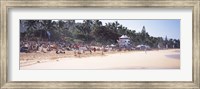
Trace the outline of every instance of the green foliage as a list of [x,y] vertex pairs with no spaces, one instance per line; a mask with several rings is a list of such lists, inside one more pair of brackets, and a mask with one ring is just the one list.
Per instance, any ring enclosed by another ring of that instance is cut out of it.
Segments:
[[[117,44],[117,41],[121,35],[126,35],[131,38],[130,39],[132,45],[135,46],[142,44],[148,45],[153,48],[157,48],[159,44],[159,46],[164,48],[167,44],[169,48],[180,48],[180,40],[178,39],[169,39],[168,41],[167,36],[163,41],[163,37],[156,37],[150,36],[146,30],[145,26],[143,26],[142,31],[137,33],[136,32],[135,30],[131,30],[116,21],[116,22],[111,23],[107,23],[104,25],[101,24],[103,23],[99,20],[83,20],[83,23],[76,23],[75,20],[57,20],[59,21],[53,20],[21,20],[20,22],[20,26],[26,25],[26,30],[25,32],[21,32],[21,34],[20,38],[31,38],[35,37],[36,38],[40,38],[40,40],[45,40],[46,34],[38,33],[41,35],[35,35],[35,34],[38,30],[42,30],[42,31],[51,33],[51,38],[47,40],[50,41],[60,41],[70,43],[82,43],[96,45],[104,45]],[[22,29],[21,27],[20,30]]]

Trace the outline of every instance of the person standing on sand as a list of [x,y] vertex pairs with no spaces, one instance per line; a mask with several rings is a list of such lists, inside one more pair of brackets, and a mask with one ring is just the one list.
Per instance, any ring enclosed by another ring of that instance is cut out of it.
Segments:
[[158,51],[160,49],[160,45],[158,43]]
[[78,50],[78,56],[79,58],[81,54],[81,50]]
[[96,52],[96,48],[94,47],[93,51],[94,49],[94,52]]
[[74,56],[77,56],[78,47],[77,44],[75,44],[73,45],[74,51]]
[[144,49],[146,54],[147,54],[147,48],[146,45]]
[[102,55],[104,55],[104,54],[105,49],[103,45],[102,47]]
[[78,55],[80,58],[81,50],[79,50],[79,48],[80,46],[76,44],[74,46],[74,53],[76,57],[78,53]]

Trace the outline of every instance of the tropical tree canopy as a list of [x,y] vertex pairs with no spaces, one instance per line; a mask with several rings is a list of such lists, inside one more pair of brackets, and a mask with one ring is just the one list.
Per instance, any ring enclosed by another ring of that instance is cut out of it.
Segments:
[[45,41],[64,42],[71,43],[82,42],[86,44],[90,44],[97,45],[97,44],[104,45],[117,44],[117,41],[121,35],[126,35],[131,38],[130,39],[132,45],[134,46],[142,44],[147,45],[148,45],[153,48],[157,48],[158,45],[165,47],[167,44],[168,48],[180,48],[180,40],[178,39],[168,39],[167,36],[164,40],[162,37],[156,37],[150,36],[146,30],[145,26],[143,26],[142,31],[137,33],[134,29],[129,29],[116,21],[111,23],[106,23],[104,26],[100,20],[83,20],[83,23],[76,23],[75,20],[20,20],[20,39],[23,40],[29,40],[42,41],[47,40]]

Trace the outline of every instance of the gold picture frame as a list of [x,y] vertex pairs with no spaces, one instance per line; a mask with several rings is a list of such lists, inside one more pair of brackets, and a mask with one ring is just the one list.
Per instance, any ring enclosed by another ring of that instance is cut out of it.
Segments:
[[[48,88],[55,89],[59,89],[63,88],[68,89],[87,89],[89,88],[94,89],[98,88],[99,89],[113,89],[118,88],[122,89],[133,88],[139,88],[143,89],[145,88],[152,89],[156,88],[156,89],[160,88],[165,89],[179,88],[180,89],[200,89],[200,34],[200,1],[198,0],[112,0],[76,0],[0,0],[0,8],[1,6],[0,13],[0,67],[0,88],[3,89],[15,88],[22,89],[29,89],[27,88],[36,89]],[[193,29],[192,33],[193,33],[192,41],[193,55],[192,53],[193,61],[193,69],[192,80],[191,82],[183,81],[171,81],[173,82],[167,81],[139,81],[125,81],[127,82],[121,81],[67,81],[64,82],[60,81],[52,81],[54,82],[48,81],[25,81],[8,81],[8,65],[9,51],[7,48],[9,47],[8,38],[8,32],[7,28],[8,20],[8,9],[11,8],[18,8],[16,7],[31,8],[35,7],[38,8],[52,8],[52,7],[56,8],[79,7],[83,8],[87,7],[110,8],[116,7],[129,8],[133,8],[142,7],[149,8],[153,7],[166,8],[185,8],[189,7],[193,9],[192,13],[193,15]]]

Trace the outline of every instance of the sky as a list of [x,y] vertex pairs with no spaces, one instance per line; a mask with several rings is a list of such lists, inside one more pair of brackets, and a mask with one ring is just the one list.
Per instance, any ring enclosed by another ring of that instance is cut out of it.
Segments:
[[[107,23],[111,23],[117,21],[118,21],[118,23],[126,27],[131,30],[135,30],[137,32],[141,32],[143,26],[145,26],[146,30],[146,32],[148,32],[150,36],[157,37],[161,37],[165,38],[167,36],[168,39],[172,38],[173,39],[180,39],[180,20],[178,19],[163,19],[161,20],[100,20],[103,24],[104,26],[106,22]],[[76,22],[81,22],[84,20],[76,20]]]

